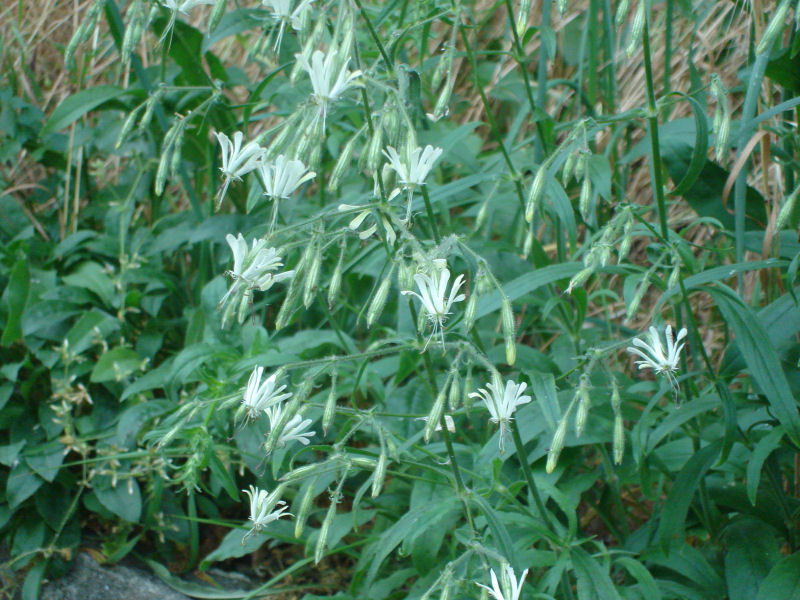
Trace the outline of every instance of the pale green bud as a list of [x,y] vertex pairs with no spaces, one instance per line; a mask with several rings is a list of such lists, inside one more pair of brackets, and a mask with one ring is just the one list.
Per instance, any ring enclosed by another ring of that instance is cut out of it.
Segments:
[[140,105],[130,113],[123,124],[115,144],[115,149],[119,148],[130,133],[134,127],[135,121],[144,105]]
[[478,294],[476,289],[473,289],[467,301],[464,314],[464,327],[465,333],[469,333],[474,325],[476,315]]
[[562,183],[565,188],[568,183],[574,172],[576,163],[577,157],[575,152],[570,152],[567,157],[563,166],[562,171]]
[[[519,9],[516,21],[516,32],[519,37],[523,36],[527,28],[527,26],[531,4],[531,0],[520,0]],[[561,9],[561,1],[559,1],[559,10],[563,13]]]
[[632,242],[632,231],[634,222],[632,218],[629,218],[625,223],[623,230],[623,235],[618,252],[618,263],[623,261],[629,253]]
[[552,473],[556,466],[561,452],[563,450],[567,426],[567,422],[568,412],[562,418],[557,428],[552,441],[551,447],[548,453],[548,458],[546,464],[546,473]]
[[612,390],[611,401],[612,409],[615,415],[619,414],[621,406],[621,399],[618,384],[615,378],[612,383]]
[[578,405],[575,422],[575,432],[577,437],[580,437],[584,431],[588,416],[590,405],[590,396],[586,379],[582,377],[576,394],[578,397]]
[[523,246],[523,258],[526,259],[530,256],[532,250],[534,239],[534,235],[533,228],[534,227],[530,226],[526,235],[525,240]]
[[448,405],[451,411],[457,410],[461,399],[460,380],[457,370],[454,369],[451,373],[451,381],[448,396]]
[[583,178],[579,200],[579,209],[584,220],[588,220],[592,187],[591,186],[591,181],[589,177],[585,177]]
[[336,386],[338,374],[335,370],[331,376],[331,387],[325,403],[322,421],[322,425],[325,436],[326,435],[334,419],[336,410],[338,396],[336,390]]
[[775,231],[781,231],[787,224],[791,215],[794,211],[795,206],[797,202],[798,195],[800,195],[800,186],[798,186],[787,198],[780,210],[775,225]]
[[217,1],[209,17],[208,24],[208,32],[210,33],[214,31],[224,15],[227,0],[217,0]]
[[469,415],[472,405],[473,398],[469,395],[473,392],[473,372],[472,374],[473,367],[470,362],[467,367],[467,371],[464,383],[463,396],[463,401],[466,411],[467,415]]
[[392,276],[391,269],[390,272],[381,282],[372,300],[367,312],[367,327],[370,328],[375,321],[380,317],[384,308],[390,291]]
[[315,484],[314,486],[315,481],[311,481],[308,485],[303,496],[296,518],[294,534],[296,538],[300,537],[302,533],[309,514],[312,507],[315,496],[314,490]]
[[373,134],[370,139],[365,156],[364,162],[367,168],[375,173],[382,162],[383,136],[383,129],[381,125],[377,125],[374,129]]
[[615,25],[618,27],[623,23],[627,14],[629,5],[629,0],[620,0],[617,6],[617,9],[615,17]]
[[790,0],[784,0],[778,7],[768,25],[756,49],[756,56],[770,51],[774,42],[780,34],[782,32],[788,12]]
[[546,170],[546,163],[543,163],[539,168],[533,182],[528,198],[525,214],[525,220],[530,224],[533,220],[536,209],[544,193],[544,189]]
[[346,173],[350,165],[356,141],[361,137],[358,132],[346,143],[340,153],[336,163],[331,173],[328,183],[328,187],[330,191],[335,191],[338,187],[341,181],[342,176]]
[[624,426],[621,414],[616,414],[614,419],[613,450],[614,460],[615,464],[621,464],[624,456],[625,444]]
[[642,37],[644,29],[646,17],[646,0],[639,0],[631,29],[630,37],[628,45],[626,49],[626,53],[629,58],[636,52],[641,44]]
[[330,280],[328,288],[327,301],[329,307],[332,307],[335,301],[341,287],[343,272],[344,251],[346,246],[343,242],[340,247],[340,254],[337,263]]
[[444,386],[439,392],[431,410],[428,416],[424,433],[424,439],[427,444],[440,421],[443,411],[446,398],[446,386]]
[[515,326],[511,302],[505,294],[501,302],[502,325],[506,349],[506,356],[507,364],[512,365],[516,362],[515,330]]
[[567,0],[557,0],[557,5],[560,16],[564,14],[567,8]]
[[488,213],[489,199],[487,198],[482,204],[478,212],[475,223],[475,230],[477,231],[481,229],[485,224],[488,218]]
[[637,312],[643,298],[649,287],[649,281],[651,274],[649,270],[643,278],[639,285],[629,306],[625,317],[629,320]]
[[726,114],[723,114],[716,134],[715,147],[715,155],[717,161],[721,161],[727,154],[731,122],[730,115]]
[[373,476],[371,491],[372,498],[377,498],[381,492],[385,479],[387,467],[387,456],[385,451],[382,451],[379,457]]
[[317,288],[322,259],[320,244],[312,242],[310,246],[314,248],[310,263],[304,281],[303,302],[306,309],[313,303],[314,293]]
[[668,282],[668,289],[676,288],[680,280],[681,269],[680,266],[680,262],[677,260],[671,272]]
[[374,459],[359,456],[350,458],[352,464],[366,470],[374,471],[377,466],[377,461]]
[[335,516],[336,511],[337,501],[332,499],[319,532],[319,536],[316,543],[314,559],[316,565],[323,558],[324,552],[332,522]]

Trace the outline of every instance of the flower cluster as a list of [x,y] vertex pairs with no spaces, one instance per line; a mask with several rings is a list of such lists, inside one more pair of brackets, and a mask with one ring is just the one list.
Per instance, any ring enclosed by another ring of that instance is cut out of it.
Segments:
[[233,268],[226,273],[234,279],[228,290],[219,302],[218,309],[223,310],[222,323],[224,328],[234,314],[238,309],[238,322],[243,322],[247,307],[252,301],[252,294],[253,290],[267,291],[273,284],[291,278],[294,274],[293,270],[280,273],[273,273],[284,265],[276,249],[266,246],[267,242],[263,239],[253,240],[252,246],[248,248],[244,238],[240,232],[237,237],[229,234],[225,237],[233,254]]

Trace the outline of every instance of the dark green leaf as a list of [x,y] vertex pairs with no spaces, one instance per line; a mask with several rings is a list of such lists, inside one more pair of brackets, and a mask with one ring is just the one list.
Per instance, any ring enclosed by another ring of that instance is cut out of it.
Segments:
[[783,559],[774,566],[760,586],[756,600],[797,600],[800,596],[800,553],[796,553]]
[[10,273],[9,282],[4,294],[8,305],[8,317],[0,341],[0,345],[7,346],[22,338],[21,320],[28,296],[30,284],[30,274],[27,260],[19,260],[14,265]]
[[80,91],[67,98],[55,109],[47,122],[42,129],[40,135],[42,136],[59,131],[68,126],[87,113],[105,103],[126,93],[126,90],[116,86],[108,85],[99,85]]

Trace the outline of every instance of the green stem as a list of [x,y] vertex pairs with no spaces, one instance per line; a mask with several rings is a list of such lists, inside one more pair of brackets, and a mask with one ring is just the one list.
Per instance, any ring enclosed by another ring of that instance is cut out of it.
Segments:
[[647,94],[647,110],[652,154],[651,159],[651,165],[653,173],[653,190],[657,203],[661,232],[664,239],[669,240],[666,208],[661,161],[658,127],[658,115],[656,103],[650,50],[649,27],[649,15],[646,14],[643,35],[643,45],[645,68],[645,79]]
[[432,206],[427,189],[424,184],[419,186],[421,191],[425,205],[428,218],[430,222],[434,238],[437,245],[441,243],[441,238],[439,233]]
[[522,187],[519,180],[519,176],[511,160],[502,138],[500,131],[478,76],[478,69],[472,49],[466,33],[462,25],[458,27],[465,47],[465,51],[468,57],[475,82],[477,88],[493,134],[497,142],[503,156],[505,162],[509,169],[517,194],[520,206],[524,212],[525,209],[525,201]]
[[550,531],[555,535],[557,534],[554,524],[546,510],[541,494],[536,484],[531,471],[520,435],[515,421],[511,420],[510,427],[518,458],[527,482],[528,486],[531,491],[539,513],[542,520]]
[[366,24],[370,34],[376,44],[388,70],[393,74],[394,72],[393,66],[368,16],[362,5],[360,0],[354,0]]

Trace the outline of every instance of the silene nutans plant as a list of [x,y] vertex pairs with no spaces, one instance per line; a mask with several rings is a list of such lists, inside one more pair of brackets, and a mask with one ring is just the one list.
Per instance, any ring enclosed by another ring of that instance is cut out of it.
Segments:
[[[800,134],[800,5],[794,0],[772,2],[622,1],[106,0],[72,4],[32,1],[0,9],[0,354],[0,540],[3,592],[32,600],[74,568],[81,552],[106,566],[133,561],[185,595],[198,598],[592,600],[621,599],[796,600],[800,562],[800,242]],[[218,588],[216,568],[245,575],[242,590]]]

